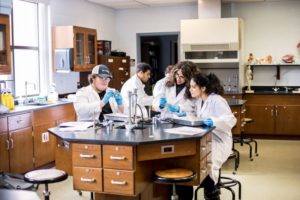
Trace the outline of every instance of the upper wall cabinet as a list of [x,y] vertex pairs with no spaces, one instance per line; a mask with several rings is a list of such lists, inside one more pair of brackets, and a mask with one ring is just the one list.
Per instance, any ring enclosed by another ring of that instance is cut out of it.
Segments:
[[7,15],[1,15],[0,13],[0,74],[10,74],[11,72],[11,61],[10,42],[10,31],[9,16]]
[[[87,72],[91,71],[93,67],[97,64],[97,54],[96,48],[97,34],[96,29],[85,28],[81,27],[73,26],[58,26],[53,28],[52,32],[53,42],[53,65],[54,71],[62,67],[58,65],[71,66],[71,70],[79,72]],[[59,57],[57,52],[64,49],[72,49],[72,51],[67,51],[65,52],[71,52],[72,55],[67,55],[65,57],[60,54]],[[66,62],[72,62],[67,64]]]

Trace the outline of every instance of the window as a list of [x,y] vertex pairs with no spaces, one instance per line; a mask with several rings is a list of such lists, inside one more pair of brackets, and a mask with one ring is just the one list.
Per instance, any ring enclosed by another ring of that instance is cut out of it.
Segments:
[[[45,32],[49,31],[47,25],[49,24],[47,20],[47,6],[39,3],[20,0],[13,0],[12,25],[12,50],[14,71],[15,89],[15,96],[17,97],[24,96],[27,90],[27,95],[39,95],[48,83],[45,75],[48,71],[46,69],[47,63],[45,54],[50,51],[44,51],[48,44],[47,43],[47,36],[50,35]],[[27,82],[27,89],[25,86],[25,82]]]

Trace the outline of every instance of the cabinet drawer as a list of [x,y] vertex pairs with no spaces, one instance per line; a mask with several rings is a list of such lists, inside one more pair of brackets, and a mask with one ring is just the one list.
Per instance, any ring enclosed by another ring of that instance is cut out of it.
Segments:
[[100,145],[96,145],[78,144],[74,143],[73,145],[72,143],[72,158],[73,164],[74,166],[85,167],[94,167],[99,168],[102,166],[101,163],[101,147]]
[[116,170],[104,169],[104,192],[118,194],[130,195],[134,195],[134,172],[132,171]]
[[115,169],[133,169],[133,147],[129,146],[108,145],[103,145],[103,166],[104,168]]
[[74,189],[79,190],[85,191],[102,192],[102,169],[100,168],[94,168],[78,167],[74,167],[73,170],[73,179]]
[[1,118],[0,119],[0,134],[4,132],[7,132],[8,131],[7,126],[7,118],[5,117]]
[[182,156],[195,155],[196,153],[196,141],[179,141],[177,142],[168,142],[156,144],[151,144],[139,145],[137,148],[137,157],[138,161],[151,160],[167,158],[179,157]]
[[22,114],[13,116],[9,116],[8,119],[8,127],[10,131],[24,128],[31,126],[32,126],[31,117],[31,113],[24,113],[26,114]]

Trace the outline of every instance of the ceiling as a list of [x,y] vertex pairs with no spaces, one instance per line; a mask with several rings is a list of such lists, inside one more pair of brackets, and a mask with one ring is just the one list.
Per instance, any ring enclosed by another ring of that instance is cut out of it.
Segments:
[[[197,0],[86,0],[90,2],[91,2],[115,9],[122,9],[135,8],[154,7],[167,6],[171,6],[189,4],[195,4],[199,1]],[[229,3],[236,2],[240,3],[247,2],[254,2],[275,1],[288,1],[286,0],[222,0],[223,3]]]

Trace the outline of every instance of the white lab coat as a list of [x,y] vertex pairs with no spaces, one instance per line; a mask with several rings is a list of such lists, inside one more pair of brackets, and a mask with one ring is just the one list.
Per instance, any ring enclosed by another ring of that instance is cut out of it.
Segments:
[[[98,94],[95,90],[91,85],[79,89],[78,91],[77,91],[75,100],[73,104],[77,115],[77,120],[80,121],[93,120],[94,116],[96,120],[99,119],[99,116],[102,110],[100,106],[100,102],[101,100]],[[115,113],[121,113],[121,111],[118,106],[117,103],[114,98],[110,98],[109,101],[110,106],[114,114]]]
[[232,151],[232,134],[231,129],[233,128],[237,121],[232,112],[227,102],[224,98],[219,95],[215,94],[210,94],[207,99],[204,103],[202,107],[201,106],[202,101],[200,98],[197,103],[197,117],[204,119],[211,118],[213,122],[213,126],[217,127],[212,131],[212,170],[210,176],[216,184],[218,181],[219,173],[219,169],[221,168],[223,163],[227,160],[230,155]]
[[159,102],[161,97],[165,97],[167,101],[167,105],[168,104],[176,105],[180,107],[180,112],[185,112],[191,115],[195,115],[195,100],[190,99],[186,99],[185,96],[186,87],[182,89],[178,95],[176,97],[176,86],[166,87],[164,83],[163,87],[161,87],[160,91],[154,98],[152,106],[155,111],[161,111],[159,107]]
[[[127,115],[128,114],[129,108],[129,103],[128,92],[131,91],[133,92],[134,89],[137,89],[137,105],[138,103],[141,107],[143,113],[143,117],[146,118],[148,117],[148,113],[146,108],[144,107],[147,105],[151,105],[153,100],[153,97],[146,94],[144,90],[145,85],[142,82],[138,77],[137,74],[135,74],[128,80],[125,83],[122,87],[121,90],[121,96],[123,97],[124,105],[124,111]],[[141,115],[140,111],[137,107],[137,115]]]
[[165,86],[166,80],[167,82],[167,77],[165,77],[157,81],[153,89],[153,96],[154,98],[159,95],[159,94],[163,89]]

